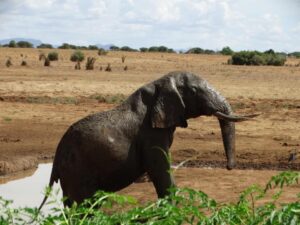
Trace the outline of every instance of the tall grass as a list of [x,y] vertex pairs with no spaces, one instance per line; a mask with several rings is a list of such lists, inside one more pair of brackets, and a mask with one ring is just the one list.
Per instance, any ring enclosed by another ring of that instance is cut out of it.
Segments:
[[[242,192],[237,203],[219,203],[215,200],[207,196],[204,192],[187,188],[179,189],[172,189],[169,197],[145,204],[140,206],[135,199],[131,197],[123,196],[113,193],[98,192],[90,199],[79,205],[75,204],[70,208],[62,208],[56,192],[51,191],[47,189],[51,201],[47,204],[51,206],[51,213],[46,213],[38,212],[36,208],[13,208],[10,201],[0,198],[0,224],[26,224],[33,221],[33,224],[64,224],[68,225],[95,224],[106,224],[110,225],[117,224],[193,224],[206,225],[210,224],[221,225],[234,224],[238,225],[242,224],[261,225],[259,224],[272,225],[287,225],[300,224],[300,194],[298,194],[298,201],[282,204],[279,203],[280,196],[284,191],[284,187],[298,183],[300,176],[300,172],[283,172],[278,175],[271,178],[271,179],[264,188],[257,185],[252,185]],[[278,191],[273,194],[271,200],[265,196],[272,188],[277,188]],[[263,200],[264,204],[258,204],[257,200]]]

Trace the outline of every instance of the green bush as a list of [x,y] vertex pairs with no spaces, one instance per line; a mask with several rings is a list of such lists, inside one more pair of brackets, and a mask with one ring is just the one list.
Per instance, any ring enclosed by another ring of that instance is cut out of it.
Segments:
[[12,40],[11,40],[8,45],[8,47],[12,48],[16,48],[17,46],[17,45],[16,41]]
[[[286,203],[280,203],[279,200],[284,191],[283,187],[298,183],[300,176],[300,172],[283,172],[278,175],[272,177],[265,187],[253,185],[245,189],[241,194],[237,203],[219,203],[201,191],[195,190],[188,188],[170,190],[170,196],[160,199],[155,202],[150,202],[143,205],[138,204],[134,198],[113,193],[106,193],[102,191],[97,192],[91,199],[87,199],[80,205],[74,204],[69,208],[62,208],[60,205],[62,200],[57,197],[57,191],[52,191],[48,188],[46,189],[51,207],[52,207],[48,214],[38,212],[37,208],[12,208],[12,202],[4,199],[0,197],[0,224],[33,224],[64,224],[68,225],[75,224],[149,224],[157,225],[162,224],[176,225],[183,224],[216,225],[223,225],[228,224],[237,225],[241,224],[250,225],[285,225],[300,224],[300,193],[293,202]],[[268,191],[272,189],[271,193]]]
[[58,53],[56,52],[52,52],[48,53],[48,59],[51,61],[57,61],[58,59]]
[[140,52],[148,52],[148,48],[144,47],[141,47],[140,50]]
[[36,47],[39,48],[46,48],[51,49],[54,47],[50,44],[47,44],[43,43],[38,46]]
[[286,58],[284,55],[275,53],[275,52],[270,50],[264,53],[263,53],[256,51],[241,51],[233,54],[231,60],[230,59],[231,64],[236,65],[266,65],[281,66],[285,64]]
[[76,51],[71,55],[70,60],[74,62],[79,62],[77,61],[81,62],[83,61],[85,57],[83,53],[84,52],[82,52],[78,50]]
[[33,44],[29,42],[25,41],[19,41],[18,43],[17,41],[17,46],[21,48],[33,48]]

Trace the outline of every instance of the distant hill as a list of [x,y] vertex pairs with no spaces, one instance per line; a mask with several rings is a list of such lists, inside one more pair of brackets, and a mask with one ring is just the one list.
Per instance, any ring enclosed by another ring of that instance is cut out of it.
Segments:
[[22,41],[26,41],[32,43],[34,47],[38,46],[38,45],[42,44],[42,41],[36,39],[24,38],[9,38],[11,39],[6,39],[0,40],[0,44],[2,45],[7,44],[12,40],[15,40],[17,42]]
[[99,48],[102,48],[106,50],[109,50],[111,46],[114,46],[114,44],[104,44],[106,45],[101,44],[97,44],[95,45]]

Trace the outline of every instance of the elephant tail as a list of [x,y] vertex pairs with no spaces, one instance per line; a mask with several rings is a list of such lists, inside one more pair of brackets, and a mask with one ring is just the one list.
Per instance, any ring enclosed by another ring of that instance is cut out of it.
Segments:
[[38,211],[39,213],[41,209],[47,200],[49,195],[52,190],[52,185],[53,187],[54,182],[57,182],[59,178],[57,174],[55,166],[57,164],[53,163],[53,165],[52,169],[49,183],[48,187],[50,188],[50,192],[45,194],[45,196],[43,200],[38,209]]

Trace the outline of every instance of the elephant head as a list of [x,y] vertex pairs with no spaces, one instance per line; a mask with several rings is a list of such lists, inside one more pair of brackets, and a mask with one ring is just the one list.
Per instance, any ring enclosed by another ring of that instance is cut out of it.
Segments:
[[187,119],[204,115],[209,116],[215,116],[218,118],[221,130],[227,161],[227,169],[232,169],[235,165],[235,122],[238,122],[250,119],[258,115],[238,116],[233,114],[231,107],[224,97],[208,84],[208,82],[193,74],[185,72],[173,72],[154,82],[157,94],[151,115],[152,128],[166,128],[176,126],[187,127]]

